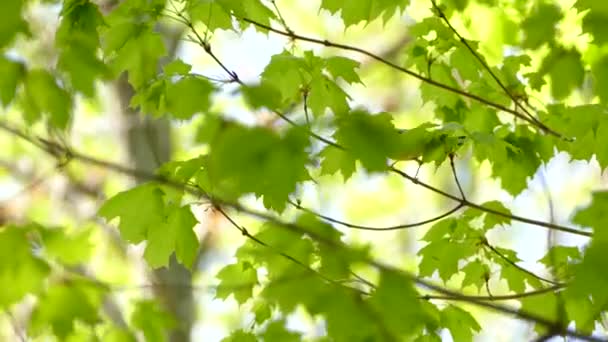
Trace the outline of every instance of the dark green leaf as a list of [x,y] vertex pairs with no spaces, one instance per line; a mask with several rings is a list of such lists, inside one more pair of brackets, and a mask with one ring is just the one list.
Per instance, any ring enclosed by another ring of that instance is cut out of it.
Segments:
[[249,300],[252,296],[253,287],[257,284],[258,281],[256,269],[249,263],[239,263],[226,266],[221,270],[220,270],[216,276],[220,281],[220,282],[216,289],[216,298],[225,299],[232,294],[238,303],[242,304]]
[[148,235],[149,229],[160,224],[164,221],[164,212],[163,193],[155,184],[148,183],[120,193],[107,200],[98,211],[99,215],[105,218],[109,221],[116,217],[120,218],[119,228],[121,235],[127,242],[138,243],[144,240]]

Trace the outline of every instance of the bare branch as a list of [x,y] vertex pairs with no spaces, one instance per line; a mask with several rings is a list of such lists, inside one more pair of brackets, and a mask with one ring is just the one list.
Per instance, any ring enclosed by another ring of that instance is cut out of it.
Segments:
[[316,212],[311,209],[304,207],[297,203],[290,200],[287,200],[290,204],[298,209],[311,214],[326,221],[338,224],[349,228],[362,230],[379,231],[388,231],[405,229],[419,227],[442,219],[452,214],[460,209],[465,205],[459,204],[455,207],[446,212],[435,217],[418,222],[408,224],[404,224],[393,226],[383,227],[379,227],[360,225],[354,224],[336,219]]

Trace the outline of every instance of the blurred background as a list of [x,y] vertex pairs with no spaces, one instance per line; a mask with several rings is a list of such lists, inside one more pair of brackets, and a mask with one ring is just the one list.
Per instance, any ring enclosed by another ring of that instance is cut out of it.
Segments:
[[[194,211],[199,223],[195,229],[202,246],[192,274],[174,262],[169,267],[153,270],[142,260],[144,245],[127,245],[121,240],[115,227],[98,218],[95,213],[105,199],[136,184],[137,180],[108,170],[75,163],[59,167],[55,160],[33,146],[8,134],[0,133],[0,221],[5,222],[40,222],[43,226],[64,226],[71,240],[66,259],[89,261],[70,265],[61,271],[85,274],[109,286],[112,296],[104,305],[104,313],[119,324],[139,309],[155,317],[149,321],[160,329],[172,326],[162,312],[174,314],[182,324],[171,330],[171,341],[220,341],[234,329],[252,325],[251,307],[240,307],[232,297],[225,300],[215,298],[216,274],[223,266],[234,261],[234,252],[244,241],[244,237],[206,204],[196,205]],[[177,122],[151,117],[128,107],[133,92],[124,77],[114,82],[100,82],[96,85],[98,94],[94,99],[79,98],[70,135],[62,137],[80,150],[101,159],[152,171],[169,160],[185,160],[206,152],[206,147],[196,142],[197,132],[205,118],[199,114],[189,121]],[[434,105],[421,103],[419,82],[360,55],[258,32],[250,28],[240,32],[217,31],[210,40],[214,54],[245,83],[256,83],[271,57],[285,49],[297,52],[311,49],[321,56],[342,55],[361,62],[360,75],[364,85],[341,84],[350,96],[351,106],[393,113],[396,127],[409,128],[434,118]],[[456,168],[465,192],[473,203],[499,200],[516,215],[572,226],[570,219],[575,209],[590,203],[590,190],[605,187],[606,179],[595,160],[590,162],[574,161],[565,153],[557,154],[530,178],[527,189],[515,198],[502,190],[499,181],[492,179],[489,164],[475,162],[466,150],[456,157]],[[385,226],[424,220],[449,210],[454,203],[394,175],[371,175],[360,169],[344,184],[341,174],[316,176],[317,185],[310,183],[298,190],[297,197],[307,206],[332,217],[359,224]],[[339,17],[320,9],[320,1],[277,0],[276,4],[289,27],[296,33],[360,47],[402,65],[405,61],[404,49],[416,38],[409,34],[408,27],[430,14],[430,2],[414,0],[407,9],[388,18],[345,28]],[[168,19],[157,28],[163,34],[169,55],[194,66],[192,71],[215,80],[222,91],[215,95],[213,111],[247,124],[281,128],[286,125],[269,111],[249,109],[233,84],[221,82],[229,77],[200,46],[186,40],[187,32],[181,24]],[[501,7],[470,1],[464,12],[452,22],[468,38],[480,41],[480,49],[491,65],[499,64],[503,57],[514,52],[510,46],[522,38],[517,35],[518,13],[508,13]],[[20,36],[8,55],[29,65],[52,68],[57,60],[57,52],[53,44],[62,6],[59,2],[31,0],[23,7],[32,31],[31,37]],[[382,232],[344,230],[346,241],[371,244],[374,257],[409,270],[417,270],[416,252],[424,245],[419,240],[431,225],[411,229]],[[507,227],[491,230],[491,243],[515,250],[527,269],[543,274],[545,268],[537,262],[547,251],[547,230],[515,222]],[[530,340],[534,328],[529,324],[470,306],[465,306],[478,320],[483,329],[475,341],[511,341]],[[31,305],[31,298],[0,315],[0,341],[17,341],[23,338]],[[452,193],[458,193],[448,163],[441,166],[423,165],[418,174],[421,180]],[[562,42],[585,47],[586,38],[580,34],[580,12],[567,10],[558,28]],[[289,327],[313,339],[323,334],[323,325],[300,310],[288,318]],[[1,110],[9,122],[23,123],[19,105]],[[587,240],[570,235],[556,234],[562,245],[582,246]],[[509,288],[495,276],[490,285],[496,296]],[[260,223],[249,217],[238,216],[239,223],[254,230]],[[546,86],[532,96],[540,103],[551,100]],[[413,175],[419,166],[414,162],[402,162],[396,165]],[[116,4],[114,0],[98,0],[98,6],[108,13]],[[263,209],[262,203],[251,196],[243,200],[248,206]],[[532,67],[539,65],[543,52],[532,53]],[[294,108],[294,119],[304,122],[303,108]],[[566,101],[572,104],[582,103],[582,95],[574,94]],[[574,0],[556,2],[562,9],[571,9]],[[456,276],[446,284],[458,288],[462,277]],[[43,123],[29,128],[34,132],[46,132]],[[298,213],[292,207],[284,214],[292,218]],[[466,287],[464,292],[476,294],[476,287]],[[332,130],[319,131],[322,136],[331,136]],[[441,337],[446,341],[452,340],[446,331]],[[32,341],[52,340],[44,335]]]

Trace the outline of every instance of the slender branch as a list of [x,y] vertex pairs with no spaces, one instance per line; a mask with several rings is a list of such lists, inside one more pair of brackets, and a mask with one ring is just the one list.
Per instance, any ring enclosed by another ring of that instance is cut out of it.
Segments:
[[271,0],[271,2],[274,8],[280,23],[287,32],[293,32],[289,27],[286,22],[279,9],[277,5],[275,0]]
[[236,229],[240,231],[242,235],[258,244],[267,248],[271,250],[277,254],[289,260],[322,279],[331,284],[351,290],[358,292],[364,295],[369,295],[369,293],[365,291],[347,286],[337,281],[330,278],[315,270],[301,261],[290,255],[277,249],[256,237],[250,234],[246,228],[240,225],[219,206],[219,205],[215,205],[214,208],[216,210],[233,225]]
[[[214,198],[198,189],[194,189],[185,185],[148,172],[127,167],[107,161],[98,159],[70,150],[70,158],[89,164],[104,167],[109,170],[138,178],[142,180],[155,181],[185,191],[194,196],[207,199],[216,206],[228,207],[248,215],[284,228],[284,229],[306,235],[317,242],[338,250],[345,250],[349,247],[294,223],[283,221],[272,215],[245,207],[238,203],[229,202]],[[481,300],[468,298],[464,300],[471,304],[518,317],[520,319],[536,323],[555,330],[563,334],[591,341],[607,341],[603,339],[587,335],[560,325],[558,323],[536,314],[502,305]],[[439,293],[457,298],[463,298],[462,294],[434,284],[418,277],[411,273],[387,264],[382,263],[370,257],[365,256],[360,260],[381,271],[400,274],[406,279],[418,285]],[[44,142],[44,150],[56,158],[60,157],[59,152],[67,152],[66,148],[52,142],[37,138],[31,138],[26,140]],[[0,127],[4,128],[6,124],[0,122]]]
[[550,229],[561,231],[583,236],[592,237],[592,233],[551,223],[540,221],[506,213],[471,202],[460,198],[428,184],[420,181],[416,178],[394,167],[390,167],[389,171],[393,172],[409,180],[415,184],[417,184],[429,190],[463,204],[465,206],[498,216],[521,222],[543,227]]
[[328,40],[324,40],[300,35],[293,32],[286,32],[255,21],[248,18],[239,18],[244,21],[269,31],[292,39],[303,41],[343,50],[355,52],[367,56],[384,64],[392,68],[428,84],[476,101],[488,106],[508,113],[527,122],[545,132],[562,139],[562,135],[541,123],[535,121],[517,111],[504,106],[463,90],[449,86],[400,66],[373,53],[357,47],[333,42]]
[[552,292],[557,291],[564,288],[566,286],[561,284],[537,290],[515,294],[505,295],[476,296],[462,295],[456,298],[454,297],[442,295],[425,295],[421,296],[421,299],[430,300],[448,300],[465,301],[473,299],[476,300],[501,301],[504,300],[512,300],[539,295]]
[[[462,201],[466,201],[466,197],[459,181],[454,163],[454,154],[450,152],[449,157],[450,165],[454,179],[461,196]],[[463,204],[461,201],[461,205]]]
[[522,272],[527,274],[539,280],[558,286],[563,286],[563,284],[540,276],[518,265],[507,257],[493,246],[489,244],[486,240],[482,240],[482,244],[491,251],[510,265],[514,267]]
[[[547,233],[547,251],[549,254],[549,260],[551,267],[549,267],[549,271],[552,275],[554,279],[558,279],[556,265],[557,265],[555,253],[551,253],[551,249],[555,241],[556,236],[555,231],[549,230]],[[555,217],[554,204],[550,189],[547,183],[545,175],[545,169],[540,174],[541,183],[545,191],[547,198],[549,209],[549,221],[554,223]],[[557,299],[556,312],[556,316],[561,324],[567,324],[566,320],[567,314],[565,306],[565,302],[563,296],[558,294]]]
[[[216,205],[215,208],[237,229],[245,236],[255,242],[272,250],[276,253],[284,257],[324,280],[334,285],[357,293],[368,296],[372,294],[360,289],[351,287],[327,277],[314,269],[293,257],[283,252],[278,250],[250,234],[245,227],[238,225],[221,207]],[[382,333],[388,341],[397,341],[398,339],[394,337],[387,327],[385,323],[366,301],[357,301],[358,305],[362,306],[365,311],[370,315],[372,319],[376,320],[380,327]]]
[[[583,231],[554,224],[503,213],[490,208],[486,208],[480,205],[470,202],[465,198],[459,183],[457,183],[463,197],[459,198],[420,181],[391,166],[388,171],[394,172],[409,180],[430,190],[461,203],[462,205],[477,209],[491,214],[530,224],[552,229],[590,237],[592,233]],[[398,66],[388,61],[381,57],[359,48],[301,36],[294,33],[284,32],[245,18],[243,20],[281,35],[328,46],[354,51],[361,53],[413,76],[424,80],[428,80],[429,83],[447,87],[442,84],[426,78],[411,71]],[[310,136],[326,144],[337,148],[346,152],[346,148],[337,143],[319,135],[307,128],[299,125],[282,113],[276,110],[272,111],[282,119],[293,126],[304,130]],[[195,30],[192,23],[188,21],[188,25],[199,38],[199,43],[214,59],[236,83],[243,84],[234,71],[230,71],[216,56],[212,54],[209,44],[205,42]],[[501,106],[499,109],[509,112],[515,115],[522,115],[520,113]],[[180,12],[180,17],[187,20]],[[491,105],[492,103],[482,99],[484,101]],[[462,91],[455,89],[458,93]],[[556,132],[554,135],[559,136]]]
[[[20,130],[13,128],[4,122],[0,122],[0,129],[3,129],[22,138],[36,146],[40,146],[42,150],[56,157],[61,157],[61,153],[68,154],[72,158],[78,159],[86,163],[109,169],[138,178],[162,182],[183,189],[185,185],[167,179],[158,175],[151,174],[144,171],[129,168],[122,165],[107,161],[94,158],[68,149],[43,139],[35,139],[28,136]],[[477,209],[484,212],[529,224],[583,236],[592,237],[592,233],[558,225],[553,223],[548,223],[498,211],[494,209],[485,207],[467,200],[461,199],[455,196],[421,181],[394,167],[389,167],[389,171],[397,174],[427,189],[458,202],[465,206]],[[333,143],[338,149],[345,150],[340,144]]]
[[303,95],[303,106],[306,122],[308,127],[310,127],[310,123],[308,107],[308,91],[305,91]]
[[540,121],[533,116],[517,99],[508,89],[492,70],[489,66],[485,61],[470,45],[465,38],[460,35],[458,31],[454,28],[443,11],[437,5],[435,0],[431,0],[431,2],[438,15],[459,40],[482,66],[489,74],[494,80],[501,88],[508,97],[512,100],[516,107],[518,107],[531,119],[538,125],[543,125]]
[[457,206],[442,214],[432,218],[418,222],[407,224],[395,225],[397,226],[379,227],[369,226],[353,224],[348,222],[343,221],[324,215],[313,210],[302,206],[296,202],[289,200],[288,201],[291,205],[300,210],[311,214],[326,221],[338,224],[349,228],[362,230],[379,231],[388,231],[412,228],[418,227],[444,218],[452,214],[460,209],[465,205],[459,203]]
[[239,78],[237,74],[226,67],[221,61],[212,51],[211,46],[207,40],[202,37],[194,27],[193,23],[185,17],[183,13],[177,10],[174,14],[181,20],[177,20],[184,24],[191,30],[194,35],[196,39],[191,38],[191,42],[199,44],[203,49],[230,77],[234,82],[243,85],[243,82]]

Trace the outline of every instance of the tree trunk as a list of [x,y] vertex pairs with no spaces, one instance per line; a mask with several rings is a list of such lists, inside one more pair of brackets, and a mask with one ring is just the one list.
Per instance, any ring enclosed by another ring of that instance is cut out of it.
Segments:
[[[115,83],[121,102],[123,124],[128,152],[128,156],[133,166],[139,170],[154,172],[161,164],[170,160],[171,155],[170,122],[165,119],[156,119],[128,107],[134,92],[125,74]],[[176,342],[190,341],[190,334],[194,319],[195,307],[191,284],[192,280],[192,273],[176,261],[175,255],[172,255],[168,267],[155,270],[152,274],[152,280],[155,284],[154,293],[165,309],[173,315],[176,320],[177,324],[168,334],[169,341]],[[176,52],[182,32],[168,31],[164,36],[168,52],[168,56],[165,61],[161,61],[161,65],[173,58]]]

